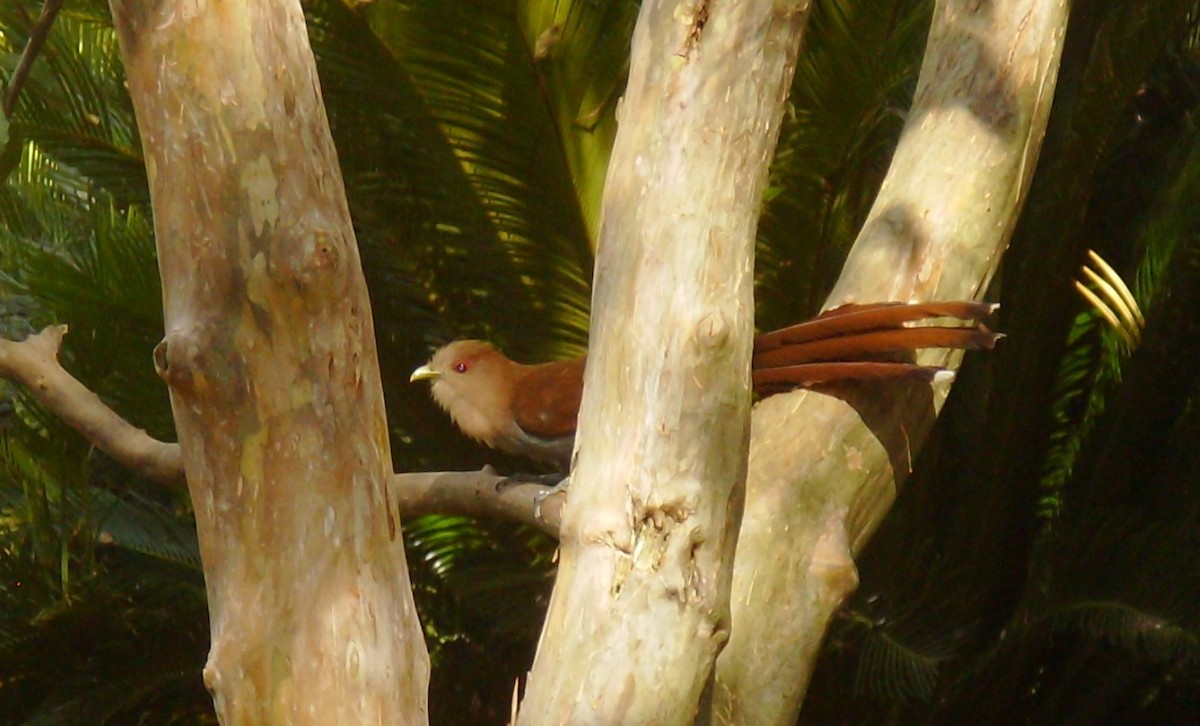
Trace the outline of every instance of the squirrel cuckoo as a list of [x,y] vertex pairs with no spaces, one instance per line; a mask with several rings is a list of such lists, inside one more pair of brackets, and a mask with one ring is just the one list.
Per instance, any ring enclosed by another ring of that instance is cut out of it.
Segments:
[[[980,323],[994,311],[994,305],[971,302],[849,304],[829,311],[809,321],[755,337],[751,377],[755,391],[764,395],[801,387],[818,387],[843,381],[909,377],[929,382],[953,375],[947,370],[912,363],[912,351],[923,348],[991,349],[999,336]],[[412,372],[410,381],[432,380],[431,394],[464,434],[496,449],[555,465],[562,472],[568,471],[582,393],[585,358],[530,365],[513,362],[485,341],[460,340],[440,348],[428,363]],[[976,321],[974,325],[909,327],[904,324],[930,318],[954,318],[963,321]]]

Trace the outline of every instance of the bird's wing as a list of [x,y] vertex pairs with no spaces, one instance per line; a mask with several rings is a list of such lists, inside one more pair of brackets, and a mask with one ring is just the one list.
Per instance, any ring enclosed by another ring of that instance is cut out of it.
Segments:
[[544,439],[554,439],[574,435],[582,394],[585,357],[569,361],[561,361],[532,366],[514,389],[513,411],[516,424],[529,435]]

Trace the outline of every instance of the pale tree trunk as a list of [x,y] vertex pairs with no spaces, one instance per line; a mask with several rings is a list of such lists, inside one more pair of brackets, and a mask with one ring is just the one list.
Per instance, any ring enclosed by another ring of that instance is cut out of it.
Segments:
[[[850,301],[963,299],[981,294],[994,273],[1015,224],[1035,166],[1050,109],[1068,12],[1066,0],[995,0],[986,3],[940,0],[935,9],[931,34],[913,107],[885,182],[828,303],[832,306]],[[732,639],[718,662],[715,714],[721,722],[741,724],[791,724],[795,721],[824,631],[833,613],[858,584],[853,558],[881,522],[933,420],[916,396],[881,395],[859,407],[876,431],[870,432],[855,411],[837,399],[803,392],[766,399],[754,412],[746,508],[734,572]],[[939,364],[954,363],[946,352],[922,360]],[[940,386],[926,408],[942,402],[948,390]]]
[[597,264],[590,351],[570,498],[562,519],[560,568],[541,642],[518,718],[520,723],[670,724],[692,722],[716,655],[729,636],[729,584],[744,481],[749,428],[753,245],[760,205],[797,54],[807,1],[744,0],[736,3],[655,1],[643,3],[635,31],[629,85],[619,111],[619,129],[607,177]]
[[299,2],[111,0],[148,168],[163,289],[166,332],[154,358],[170,392],[197,524],[211,614],[212,647],[204,673],[222,723],[392,724],[425,722],[428,662],[410,591],[400,529],[386,486],[391,470],[390,450],[368,298]]

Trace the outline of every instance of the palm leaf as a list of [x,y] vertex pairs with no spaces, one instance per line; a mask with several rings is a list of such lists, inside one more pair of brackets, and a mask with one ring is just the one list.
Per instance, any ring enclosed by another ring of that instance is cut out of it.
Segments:
[[[132,111],[120,63],[116,39],[109,21],[100,22],[86,14],[67,12],[58,17],[12,118],[12,130],[54,160],[61,185],[84,197],[100,191],[106,192],[119,207],[149,203],[148,188]],[[14,34],[12,40],[23,43],[26,19],[17,4],[7,4],[0,11],[0,26]]]
[[[449,6],[420,3],[391,3],[370,5],[360,23],[364,41],[371,35],[379,60],[359,75],[390,67],[396,74],[390,84],[371,83],[377,88],[397,88],[405,97],[401,104],[393,98],[388,105],[406,113],[403,127],[397,118],[396,133],[415,128],[426,142],[392,158],[399,168],[422,167],[413,153],[434,151],[440,175],[421,177],[421,186],[441,195],[429,206],[438,219],[430,229],[443,237],[435,245],[412,239],[400,252],[414,257],[414,274],[443,273],[425,282],[432,288],[431,303],[461,331],[496,338],[516,355],[553,353],[558,340],[585,340],[587,285],[590,275],[590,249],[568,173],[553,137],[537,130],[553,130],[545,103],[534,103],[529,93],[538,87],[526,46],[510,10],[488,3],[457,3]],[[503,331],[521,327],[521,340],[503,341]]]
[[879,3],[823,0],[814,4],[790,97],[793,113],[786,118],[771,171],[769,199],[759,224],[757,307],[761,327],[768,328],[813,315],[838,275],[847,252],[865,218],[892,153],[903,122],[901,111],[910,101],[930,16],[928,4],[897,0]]

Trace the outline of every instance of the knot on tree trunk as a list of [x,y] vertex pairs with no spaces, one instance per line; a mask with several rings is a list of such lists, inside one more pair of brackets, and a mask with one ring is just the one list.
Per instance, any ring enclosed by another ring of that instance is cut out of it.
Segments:
[[278,284],[285,285],[307,300],[323,299],[326,294],[343,295],[348,283],[348,271],[345,252],[350,242],[327,224],[317,225],[305,225],[284,237],[280,244],[291,247],[286,254],[275,256],[282,264],[271,264],[271,272]]
[[[212,386],[221,384],[245,386],[245,372],[234,372],[238,368],[230,358],[229,346],[221,344],[214,336],[194,328],[189,331],[170,332],[156,345],[152,354],[156,373],[166,382],[173,392],[184,395],[196,395],[212,391]],[[226,389],[221,395],[232,396],[234,392]]]

